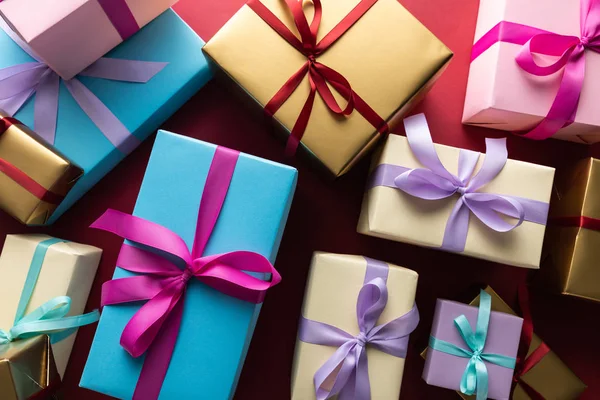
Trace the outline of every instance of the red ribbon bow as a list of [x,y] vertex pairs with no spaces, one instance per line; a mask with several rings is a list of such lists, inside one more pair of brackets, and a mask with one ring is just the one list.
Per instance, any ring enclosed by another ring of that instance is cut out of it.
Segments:
[[[307,61],[282,87],[265,106],[265,111],[270,118],[278,111],[300,84],[304,78],[308,74],[310,86],[310,93],[292,130],[286,146],[286,155],[290,156],[295,153],[308,124],[317,91],[327,106],[334,114],[346,116],[356,110],[383,135],[389,130],[387,123],[353,90],[349,82],[343,75],[331,68],[319,62],[317,58],[329,48],[375,4],[378,0],[363,0],[332,30],[321,41],[317,42],[318,32],[322,16],[322,9],[321,0],[312,0],[314,7],[314,16],[310,25],[303,11],[302,1],[292,0],[285,0],[287,7],[292,15],[297,29],[300,35],[300,40],[266,7],[258,0],[251,0],[246,4],[287,42],[307,57]],[[347,102],[346,107],[341,108],[328,85],[331,85]]]
[[533,325],[529,301],[529,295],[527,287],[525,284],[519,286],[518,293],[519,304],[523,319],[523,325],[517,359],[513,377],[513,395],[518,383],[531,399],[536,400],[544,400],[544,397],[526,382],[522,380],[523,376],[542,360],[550,351],[547,345],[543,342],[527,357],[533,337],[534,330]]

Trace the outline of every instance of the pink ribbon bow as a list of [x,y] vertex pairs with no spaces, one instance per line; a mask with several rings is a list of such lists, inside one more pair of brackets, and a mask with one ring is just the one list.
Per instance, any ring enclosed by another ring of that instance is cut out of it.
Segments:
[[[202,256],[221,211],[237,161],[239,153],[219,146],[215,153],[207,178],[199,209],[195,240],[191,253],[183,239],[165,227],[143,219],[110,209],[90,227],[109,231],[138,244],[139,246],[123,245],[117,263],[120,268],[143,275],[107,281],[102,288],[102,306],[147,300],[127,324],[121,336],[121,344],[134,358],[146,353],[146,358],[132,399],[145,400],[158,398],[170,361],[177,338],[182,316],[186,286],[191,278],[195,278],[207,285],[230,296],[253,303],[261,303],[267,290],[281,281],[281,277],[269,261],[261,255],[250,251],[236,251],[218,255]],[[243,271],[273,274],[270,282],[254,277]]]
[[[528,73],[538,76],[547,76],[563,70],[559,90],[547,115],[537,126],[522,136],[532,139],[539,140],[547,139],[552,136],[559,130],[573,123],[576,115],[585,74],[585,50],[600,52],[600,0],[581,0],[581,37],[561,35],[525,25],[504,21],[499,23],[474,44],[471,59],[473,61],[494,44],[500,41],[510,43],[524,45],[515,59],[518,65]],[[535,60],[534,53],[558,57],[556,61],[548,65],[541,65]]]

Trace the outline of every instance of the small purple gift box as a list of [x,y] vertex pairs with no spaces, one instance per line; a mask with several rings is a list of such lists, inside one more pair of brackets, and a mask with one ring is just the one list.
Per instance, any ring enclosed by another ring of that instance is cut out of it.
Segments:
[[[514,362],[518,350],[523,319],[516,316],[498,312],[492,312],[482,304],[480,308],[438,298],[435,312],[423,377],[427,384],[460,391],[466,394],[475,394],[473,390],[476,382],[478,398],[482,397],[479,391],[484,385],[488,398],[500,400],[509,399],[511,390]],[[480,341],[479,348],[472,343]],[[469,367],[473,371],[469,377]],[[482,330],[488,334],[480,335]],[[469,381],[472,387],[468,391]],[[482,375],[481,370],[486,370]]]

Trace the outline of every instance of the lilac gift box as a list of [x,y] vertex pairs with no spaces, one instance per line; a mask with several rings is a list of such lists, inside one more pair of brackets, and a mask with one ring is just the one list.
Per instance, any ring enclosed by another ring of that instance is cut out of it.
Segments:
[[[449,342],[464,349],[468,349],[453,320],[461,315],[465,315],[473,330],[475,330],[479,308],[456,302],[438,299],[436,306],[431,334],[432,337]],[[516,358],[519,345],[523,319],[513,315],[492,311],[490,319],[486,343],[484,353],[494,353]],[[462,376],[470,359],[456,356],[428,348],[423,378],[428,384],[454,390],[459,390]],[[512,382],[513,369],[507,368],[484,361],[489,377],[489,385],[488,398],[499,400],[509,400]]]

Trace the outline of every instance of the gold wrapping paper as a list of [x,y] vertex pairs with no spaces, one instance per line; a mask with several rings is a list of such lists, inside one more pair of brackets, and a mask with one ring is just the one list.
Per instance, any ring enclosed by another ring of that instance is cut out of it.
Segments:
[[[425,200],[411,196],[397,189],[386,187],[374,187],[365,193],[358,228],[358,233],[429,247],[439,248],[442,243],[445,227],[452,210],[458,198],[458,194],[450,198],[434,201]],[[471,215],[465,250],[460,254],[515,266],[535,269],[539,268],[545,229],[544,225],[526,221],[512,231],[504,233],[493,231]],[[504,168],[493,181],[477,191],[482,192],[516,196],[549,203],[554,175],[554,168],[508,159]],[[373,169],[380,164],[393,164],[411,168],[423,167],[413,154],[405,137],[396,135],[389,135],[385,146],[374,158]],[[436,144],[435,147],[441,161],[451,173],[456,174],[458,170],[458,161],[460,149]],[[481,167],[484,156],[480,156],[476,171]]]
[[43,391],[52,392],[60,382],[60,377],[57,371],[50,341],[48,335],[43,335],[32,338],[13,342],[6,345],[0,345],[0,398],[4,400],[26,400],[33,396],[40,396]]
[[[392,125],[419,99],[452,58],[452,52],[395,0],[379,0],[371,9],[317,60],[342,74],[350,83],[353,89],[384,119]],[[204,51],[240,86],[263,107],[294,73],[306,62],[306,58],[282,38],[245,4],[204,47]],[[340,118],[334,115],[317,94],[308,125],[300,144],[336,176],[344,174],[375,144],[380,136],[374,127],[356,111],[348,117]],[[289,134],[309,94],[308,76],[274,116]],[[360,0],[322,0],[323,16],[318,36],[319,41],[358,4]],[[261,0],[292,32],[297,33],[292,18],[281,0]],[[334,91],[338,103],[344,105],[345,101]]]
[[[48,248],[37,282],[26,310],[26,314],[53,298],[59,296],[69,296],[72,301],[69,316],[83,314],[100,259],[103,250],[92,246],[71,242],[54,244]],[[0,256],[0,305],[0,329],[9,330],[13,325],[15,316],[22,291],[36,247],[41,241],[49,239],[48,235],[7,235],[4,247]],[[54,356],[59,374],[63,377],[76,336],[75,332],[66,338],[52,345]]]
[[[359,335],[356,311],[356,304],[359,292],[363,285],[367,264],[365,257],[316,252],[313,257],[302,312],[303,317],[333,325],[353,335]],[[313,376],[326,360],[334,354],[337,348],[310,344],[297,340],[293,368],[291,394],[292,400],[306,400],[315,399],[315,390],[313,382]],[[371,395],[372,399],[397,399],[399,396],[405,360],[384,353],[376,349],[367,346]],[[390,268],[387,283],[389,297],[387,305],[380,318],[377,325],[386,323],[403,315],[413,308],[418,278],[418,274],[411,270],[388,264]]]
[[[545,250],[544,277],[548,286],[564,294],[600,301],[600,267],[598,263],[600,256],[600,232],[586,228],[553,226],[550,222]],[[558,174],[553,195],[551,211],[551,217],[576,217],[583,216],[595,219],[600,219],[600,161],[591,157],[581,161],[571,168],[565,170]]]
[[[0,158],[15,166],[46,189],[56,194],[64,197],[83,173],[82,169],[37,138],[36,134],[24,125],[11,125],[4,133],[0,133]],[[29,225],[42,225],[47,221],[58,205],[49,203],[39,199],[0,171],[0,207],[5,211],[23,223]],[[8,116],[0,110],[0,119]]]
[[[554,352],[550,351],[540,362],[523,376],[522,380],[543,396],[547,400],[567,400],[576,399],[587,387],[558,357]],[[502,312],[513,315],[517,315],[489,285],[485,291],[491,295],[492,301],[491,305],[492,311]],[[532,400],[518,383],[511,399],[516,400]],[[542,341],[538,336],[534,333],[528,355],[538,348]],[[476,396],[468,396],[458,392],[459,396],[466,400],[474,400]],[[479,306],[479,295],[474,300],[469,303],[474,306]],[[427,349],[420,354],[424,359]]]

